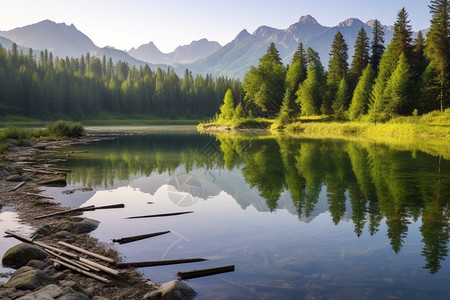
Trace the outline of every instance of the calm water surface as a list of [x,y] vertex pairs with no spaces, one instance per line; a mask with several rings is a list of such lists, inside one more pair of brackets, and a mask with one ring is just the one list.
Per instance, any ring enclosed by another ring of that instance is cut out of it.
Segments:
[[[169,234],[124,245],[114,244],[126,261],[137,261],[199,257],[208,258],[207,262],[141,269],[147,278],[161,283],[175,279],[176,272],[233,264],[236,272],[189,280],[188,284],[198,292],[199,299],[450,299],[450,266],[447,259],[449,239],[450,161],[418,151],[394,150],[384,145],[327,140],[296,139],[253,134],[209,136],[197,134],[194,128],[174,127],[170,129],[158,127],[136,132],[118,134],[115,139],[67,149],[53,156],[59,166],[73,169],[68,178],[70,184],[64,188],[47,188],[46,193],[54,196],[63,204],[71,207],[125,203],[124,209],[89,212],[84,214],[102,222],[93,235],[105,242],[127,236],[170,230]],[[125,217],[194,210],[191,214],[161,218],[129,219]],[[81,191],[81,187],[92,187],[93,191]],[[74,189],[74,193],[67,195],[62,192]]]

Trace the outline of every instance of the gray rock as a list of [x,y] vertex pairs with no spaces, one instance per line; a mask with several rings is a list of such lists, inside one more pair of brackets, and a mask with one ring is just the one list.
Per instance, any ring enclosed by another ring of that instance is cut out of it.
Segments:
[[32,268],[33,267],[25,266],[15,272],[11,277],[7,283],[7,287],[13,287],[19,290],[33,290],[39,287],[54,283],[51,277],[41,270]]
[[64,287],[63,290],[63,294],[55,299],[56,300],[89,300],[89,298],[86,294],[77,292],[70,287]]
[[69,287],[73,289],[75,291],[81,293],[86,294],[86,293],[82,287],[81,286],[81,285],[74,281],[68,280],[63,280],[59,282],[60,285],[64,287]]
[[47,224],[45,225],[44,225],[37,230],[35,231],[33,235],[39,235],[46,236],[50,234],[51,232],[51,226]]
[[5,180],[8,181],[18,182],[19,181],[23,181],[23,177],[22,176],[18,174],[13,174],[15,175],[11,175],[7,176]]
[[34,259],[39,260],[44,260],[48,256],[46,252],[41,248],[35,245],[27,243],[21,243],[9,249],[4,255],[2,259],[2,265],[16,269],[26,265],[29,261]]
[[95,296],[90,300],[109,300],[111,299],[107,298],[99,296]]
[[61,295],[62,295],[63,291],[61,288],[54,284],[50,284],[32,293],[26,295],[17,299],[18,300],[38,300],[36,299],[43,300],[54,300],[56,296],[57,297]]
[[71,233],[67,231],[59,231],[61,232],[57,232],[55,235],[56,238],[62,241],[64,241],[68,243],[73,243],[75,240],[75,236]]
[[35,269],[38,269],[43,270],[48,264],[49,263],[39,260],[38,260],[32,259],[34,260],[30,260],[27,264],[27,266],[29,266]]
[[76,234],[84,233],[88,233],[94,230],[98,227],[99,221],[93,220],[93,219],[78,217],[73,217],[70,219],[57,224],[56,226],[56,230],[61,231],[67,231]]
[[185,283],[177,280],[173,280],[162,285],[158,290],[150,292],[144,296],[144,299],[159,300],[191,300],[195,298],[197,294],[194,290]]

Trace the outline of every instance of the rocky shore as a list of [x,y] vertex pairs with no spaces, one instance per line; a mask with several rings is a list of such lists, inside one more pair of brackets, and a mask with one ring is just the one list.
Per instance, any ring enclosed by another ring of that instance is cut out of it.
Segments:
[[[58,248],[58,242],[63,241],[117,261],[121,260],[118,253],[107,244],[103,244],[88,234],[98,226],[97,221],[79,217],[75,214],[35,220],[36,216],[67,209],[48,199],[39,196],[39,185],[64,181],[65,177],[64,172],[58,171],[47,164],[40,164],[37,169],[34,157],[39,151],[45,151],[81,143],[90,143],[103,137],[88,136],[78,139],[67,139],[59,141],[22,142],[20,146],[16,145],[18,141],[8,141],[10,148],[6,156],[2,158],[3,163],[0,167],[0,206],[8,206],[13,208],[18,214],[21,221],[35,229],[35,233],[32,236],[37,243],[20,243],[2,254],[2,262],[4,266],[16,269],[6,284],[0,283],[0,299],[18,299],[22,300],[35,299],[61,300],[82,299],[102,300],[109,299],[193,299],[196,293],[183,282],[175,281],[164,284],[160,286],[144,278],[136,269],[130,268],[120,271],[119,275],[102,274],[108,281],[103,282],[68,269],[52,260],[54,257],[37,244],[51,245]],[[11,274],[0,274],[4,277]],[[114,264],[107,267],[114,268]]]

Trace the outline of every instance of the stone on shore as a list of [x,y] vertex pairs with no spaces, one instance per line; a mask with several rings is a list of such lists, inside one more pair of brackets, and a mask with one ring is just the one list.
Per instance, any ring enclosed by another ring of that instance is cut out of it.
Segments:
[[10,267],[16,269],[27,265],[30,260],[42,260],[46,259],[48,255],[46,251],[39,247],[35,245],[27,243],[21,243],[9,249],[4,255],[2,259],[2,264],[7,267]]
[[35,269],[28,266],[24,266],[16,271],[11,277],[7,283],[7,287],[13,287],[19,290],[33,290],[39,287],[54,283],[53,279],[47,274],[43,271],[39,269]]
[[195,298],[198,293],[189,286],[183,282],[178,280],[174,280],[166,283],[162,285],[158,290],[150,292],[144,296],[144,299],[155,300],[191,300]]
[[56,230],[59,231],[65,231],[76,234],[87,233],[88,233],[94,230],[98,227],[99,223],[100,222],[92,219],[79,217],[73,217],[68,220],[64,221],[61,222],[56,225]]

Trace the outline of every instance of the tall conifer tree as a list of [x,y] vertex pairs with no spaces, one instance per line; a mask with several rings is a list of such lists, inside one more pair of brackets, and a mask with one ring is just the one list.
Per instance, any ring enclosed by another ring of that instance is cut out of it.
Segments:
[[341,32],[337,32],[335,36],[331,47],[329,65],[328,64],[327,83],[327,93],[324,102],[321,107],[321,112],[325,114],[329,114],[332,112],[330,111],[332,104],[336,99],[336,94],[340,83],[342,79],[346,77],[348,72],[348,47]]
[[380,22],[376,19],[375,20],[373,26],[372,32],[371,51],[371,55],[370,62],[372,66],[374,71],[377,73],[378,71],[378,67],[382,56],[385,50],[384,41],[384,33],[383,28]]
[[437,97],[436,102],[439,102],[440,110],[442,111],[450,105],[450,23],[450,0],[431,0],[429,7],[432,17],[430,30],[427,36],[425,53],[430,60],[430,65],[432,65],[435,71],[434,80],[430,80],[428,85],[425,88],[429,90],[437,90]]
[[286,79],[286,88],[280,112],[278,119],[282,124],[286,124],[291,120],[294,115],[299,113],[299,106],[295,104],[296,96],[296,92],[300,84],[306,79],[307,73],[307,64],[306,53],[301,42],[293,56],[291,64],[287,72]]
[[369,63],[370,56],[369,51],[370,47],[369,46],[369,39],[365,30],[362,26],[357,35],[354,48],[354,54],[352,58],[352,62],[349,71],[349,78],[348,82],[349,86],[349,91],[352,93],[360,77],[365,69]]

